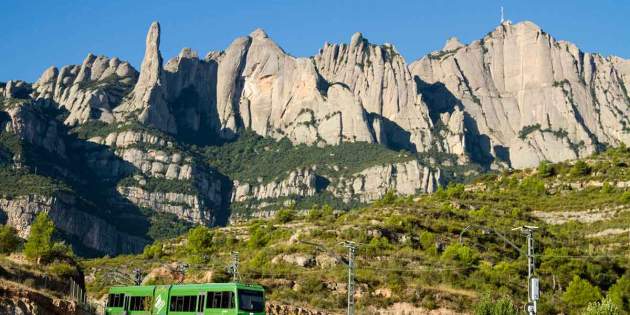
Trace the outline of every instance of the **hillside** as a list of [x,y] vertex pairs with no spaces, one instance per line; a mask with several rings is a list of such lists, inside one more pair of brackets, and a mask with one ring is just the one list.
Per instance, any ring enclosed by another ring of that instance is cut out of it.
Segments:
[[[120,272],[126,274],[139,267],[145,275],[145,283],[224,281],[230,278],[225,270],[231,261],[231,252],[238,251],[240,259],[240,277],[244,281],[261,283],[267,288],[269,299],[279,304],[286,304],[341,314],[345,306],[347,270],[342,261],[348,251],[338,243],[347,239],[359,245],[356,261],[356,297],[359,314],[368,314],[388,310],[421,312],[436,309],[446,312],[470,312],[487,293],[493,298],[507,298],[521,309],[526,299],[526,258],[496,235],[476,228],[464,230],[469,225],[484,226],[500,233],[524,249],[525,237],[511,228],[528,224],[540,227],[535,234],[537,273],[540,277],[542,296],[539,305],[540,314],[580,314],[589,302],[608,296],[624,310],[629,311],[630,255],[630,150],[623,146],[581,160],[558,163],[541,163],[538,168],[484,175],[467,185],[453,184],[430,195],[403,197],[390,193],[372,204],[341,212],[326,204],[319,204],[304,212],[288,207],[268,219],[256,220],[210,229],[198,227],[185,236],[158,242],[146,248],[143,255],[110,257],[82,261],[91,296],[99,300],[108,286],[117,283],[113,274]],[[331,251],[323,251],[309,243],[321,244]]]

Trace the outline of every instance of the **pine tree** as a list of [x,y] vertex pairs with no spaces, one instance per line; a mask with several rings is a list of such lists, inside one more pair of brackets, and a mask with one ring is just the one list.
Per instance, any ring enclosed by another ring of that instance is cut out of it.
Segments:
[[30,259],[39,262],[40,258],[46,255],[53,247],[52,237],[55,229],[53,221],[49,218],[48,214],[44,212],[40,212],[31,226],[30,234],[24,247],[24,254]]

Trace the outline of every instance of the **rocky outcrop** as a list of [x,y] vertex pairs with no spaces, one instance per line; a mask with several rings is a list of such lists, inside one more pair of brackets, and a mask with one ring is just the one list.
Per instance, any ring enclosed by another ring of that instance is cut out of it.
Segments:
[[371,167],[364,170],[347,178],[340,178],[336,184],[332,185],[327,188],[330,192],[346,201],[357,200],[361,202],[368,202],[382,198],[388,191],[392,191],[400,195],[414,195],[418,193],[431,193],[438,189],[440,181],[440,169],[434,171],[414,160],[407,162]]
[[341,83],[349,88],[368,113],[373,114],[374,124],[374,133],[379,143],[387,144],[423,152],[429,148],[431,140],[431,124],[426,107],[416,90],[415,84],[403,58],[390,43],[380,46],[371,44],[359,33],[355,33],[348,45],[326,44],[314,58],[319,73],[331,84]]
[[249,183],[241,183],[238,181],[234,181],[234,187],[232,197],[232,202],[242,202],[251,199],[260,200],[280,198],[280,197],[299,196],[303,197],[316,195],[317,191],[316,182],[317,176],[313,170],[309,169],[300,169],[291,172],[286,178],[280,181],[274,181],[256,186]]
[[6,83],[0,84],[0,96],[5,98],[9,98],[24,99],[29,98],[29,96],[32,91],[31,85],[23,81],[19,80],[11,80]]
[[137,71],[128,63],[115,58],[110,58],[89,54],[81,65],[64,66],[59,70],[55,67],[48,68],[34,85],[33,98],[39,100],[52,103],[68,111],[68,115],[65,119],[66,124],[72,126],[92,120],[99,120],[107,122],[113,122],[113,110],[129,92],[136,82],[138,75]]
[[115,109],[116,116],[120,120],[124,120],[128,118],[136,119],[141,122],[165,132],[173,133],[177,133],[177,127],[167,101],[167,93],[165,83],[165,76],[162,63],[163,61],[159,48],[160,42],[160,27],[159,23],[155,22],[150,26],[147,36],[145,53],[139,77],[129,98],[124,101],[120,106]]
[[292,305],[277,304],[272,302],[267,302],[265,310],[266,314],[273,315],[332,315],[336,313],[331,313],[323,311],[314,310]]
[[161,213],[170,213],[176,215],[179,219],[191,222],[207,225],[213,224],[213,214],[204,203],[200,196],[195,194],[188,194],[176,192],[147,191],[141,187],[130,186],[132,187],[120,186],[116,189],[121,195],[135,205],[141,207],[149,208]]
[[[258,201],[260,207],[267,201],[280,198],[303,197],[313,196],[319,193],[326,192],[341,199],[345,202],[357,201],[365,203],[382,198],[389,190],[400,195],[414,195],[420,193],[432,193],[439,187],[441,179],[440,169],[434,170],[422,165],[416,159],[412,161],[373,166],[347,177],[319,176],[314,169],[302,169],[291,172],[286,178],[259,185],[235,181],[232,196],[232,202]],[[318,183],[327,183],[327,185],[318,185]],[[263,211],[258,214],[267,213]]]
[[54,120],[49,119],[43,112],[44,108],[39,105],[29,102],[8,108],[6,112],[10,121],[4,127],[4,131],[14,134],[20,139],[33,145],[41,147],[50,152],[55,153],[62,157],[66,157],[66,147],[63,138],[64,131],[61,128],[61,124]]
[[217,105],[221,128],[221,134],[228,138],[242,128],[251,129],[260,135],[278,138],[288,137],[293,143],[320,144],[338,144],[344,141],[357,141],[374,142],[366,114],[362,106],[345,85],[330,85],[319,76],[312,60],[304,58],[296,58],[288,55],[268,37],[266,33],[259,29],[247,36],[235,40],[226,51],[220,60],[218,71],[217,94]]
[[93,250],[113,255],[141,251],[148,241],[139,237],[135,237],[119,231],[111,224],[100,218],[77,209],[75,197],[68,195],[58,194],[54,196],[29,195],[10,198],[0,198],[0,210],[7,219],[6,224],[15,227],[20,237],[26,238],[30,232],[30,226],[39,212],[47,212],[55,224],[55,226],[66,234],[77,239],[84,246]]
[[[419,88],[435,117],[445,114],[451,115],[460,109],[464,113],[465,139],[448,141],[448,147],[465,147],[475,160],[499,166],[502,162],[517,168],[533,166],[543,160],[558,161],[585,156],[598,150],[602,144],[614,145],[630,142],[630,119],[627,114],[630,109],[630,99],[627,92],[629,66],[627,61],[616,57],[605,57],[580,51],[574,44],[556,40],[531,22],[512,24],[506,21],[483,38],[465,46],[453,40],[449,41],[443,50],[428,55],[410,65],[411,72],[415,77]],[[450,127],[450,120],[445,118],[444,125]]]

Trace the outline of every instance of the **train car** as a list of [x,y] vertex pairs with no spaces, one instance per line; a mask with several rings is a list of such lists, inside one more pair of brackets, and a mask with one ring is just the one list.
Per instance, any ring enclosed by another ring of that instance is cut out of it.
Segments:
[[265,315],[265,305],[264,290],[262,286],[237,283],[207,283],[205,284],[157,285],[141,286],[117,286],[110,288],[106,306],[106,315],[186,315],[190,314],[199,315]]

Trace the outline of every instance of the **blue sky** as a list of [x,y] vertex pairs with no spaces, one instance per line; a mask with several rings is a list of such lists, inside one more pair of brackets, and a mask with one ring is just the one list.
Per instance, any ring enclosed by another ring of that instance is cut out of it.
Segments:
[[513,21],[532,20],[557,39],[569,40],[585,51],[630,58],[630,29],[628,25],[630,1],[599,0],[585,1],[494,0],[408,1],[384,0],[377,1],[321,0],[250,1],[246,0],[184,1],[97,0],[69,1],[42,1],[17,0],[3,2],[0,11],[0,81],[15,79],[34,81],[50,65],[80,64],[88,53],[117,57],[129,61],[138,68],[143,55],[146,32],[151,21],[159,20],[162,26],[161,50],[165,60],[174,56],[184,47],[191,47],[202,55],[211,50],[223,50],[235,37],[248,34],[257,27],[264,28],[273,39],[289,53],[296,56],[309,56],[315,54],[324,42],[348,42],[353,32],[360,31],[373,43],[393,43],[408,62],[442,47],[447,37],[457,36],[465,43],[480,38],[499,23],[501,4],[505,7],[506,17]]

